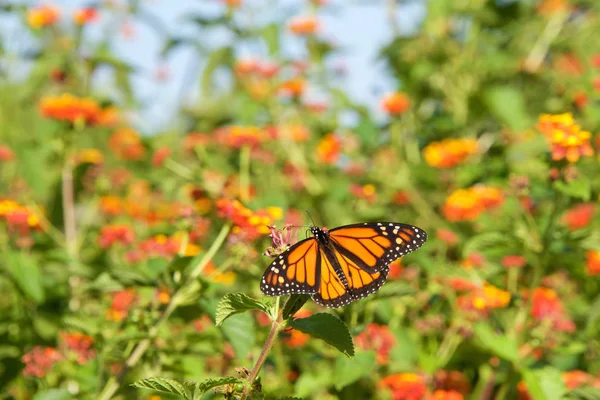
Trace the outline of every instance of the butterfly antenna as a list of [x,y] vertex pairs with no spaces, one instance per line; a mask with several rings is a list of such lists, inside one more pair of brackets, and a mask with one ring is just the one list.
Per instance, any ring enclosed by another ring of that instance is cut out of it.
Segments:
[[315,224],[313,219],[308,210],[305,210],[311,221],[313,226],[316,226],[316,224]]

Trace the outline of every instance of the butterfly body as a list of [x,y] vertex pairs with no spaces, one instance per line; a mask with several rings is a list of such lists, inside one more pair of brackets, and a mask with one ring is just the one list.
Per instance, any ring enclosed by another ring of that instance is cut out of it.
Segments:
[[273,261],[264,274],[261,281],[261,290],[265,295],[278,296],[289,294],[311,294],[314,301],[327,307],[339,307],[372,294],[385,283],[389,270],[389,264],[398,258],[419,248],[427,239],[426,233],[419,228],[405,224],[385,222],[346,225],[329,230],[323,230],[317,227],[311,227],[312,237],[301,241],[290,247]]

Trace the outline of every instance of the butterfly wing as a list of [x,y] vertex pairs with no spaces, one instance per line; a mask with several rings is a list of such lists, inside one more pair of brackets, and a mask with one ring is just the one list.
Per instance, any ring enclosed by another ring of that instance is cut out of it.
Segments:
[[313,238],[309,238],[295,244],[275,259],[267,269],[262,278],[260,286],[261,291],[266,295],[273,296],[280,296],[292,293],[295,294],[310,294],[315,293],[319,290],[320,278],[319,280],[322,260],[317,240]]
[[329,238],[335,251],[335,256],[346,278],[348,289],[347,291],[339,280],[335,281],[337,273],[321,249],[321,282],[318,292],[313,295],[313,299],[318,303],[328,307],[338,307],[367,296],[375,292],[385,283],[389,270],[389,264],[395,260],[419,248],[427,239],[427,234],[419,228],[410,225],[395,223],[365,223],[349,225],[336,228],[329,231]]

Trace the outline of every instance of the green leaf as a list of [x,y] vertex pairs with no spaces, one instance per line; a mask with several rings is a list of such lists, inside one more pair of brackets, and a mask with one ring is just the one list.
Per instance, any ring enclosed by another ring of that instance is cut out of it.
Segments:
[[586,177],[581,177],[577,179],[566,183],[561,181],[557,181],[553,183],[554,188],[562,193],[567,195],[571,197],[582,199],[584,201],[589,201],[591,197],[591,184],[590,180]]
[[244,385],[246,381],[233,377],[223,377],[221,378],[214,378],[208,379],[198,382],[192,381],[188,381],[184,382],[185,386],[189,388],[193,388],[194,397],[200,395],[214,388],[226,385],[242,383]]
[[36,393],[31,400],[66,400],[72,398],[71,394],[65,389],[51,389]]
[[301,309],[304,304],[310,299],[310,295],[302,294],[292,294],[285,304],[282,312],[283,314],[283,319],[285,320],[292,316]]
[[268,314],[268,307],[264,304],[242,293],[231,293],[225,295],[218,304],[216,312],[215,321],[216,326],[222,325],[225,320],[233,315],[252,310],[259,310]]
[[529,120],[524,98],[521,89],[504,85],[502,86],[495,86],[486,90],[484,94],[484,100],[491,113],[502,122],[506,123],[513,131],[521,131],[528,128],[529,124]]
[[153,390],[164,393],[168,393],[178,395],[185,399],[191,400],[192,396],[190,392],[188,387],[184,384],[178,381],[172,379],[160,378],[147,378],[136,381],[131,385],[135,387]]
[[510,245],[510,240],[506,236],[506,235],[500,232],[486,232],[481,234],[474,236],[467,241],[466,242],[463,248],[463,254],[465,257],[474,252],[483,252],[487,249],[499,248],[506,247]]
[[201,79],[201,87],[203,95],[207,97],[211,95],[212,91],[213,75],[214,73],[220,65],[228,65],[232,61],[233,57],[233,51],[231,47],[223,47],[225,48],[220,48],[211,53],[208,57],[205,66]]
[[4,262],[7,269],[17,285],[23,292],[27,296],[31,298],[37,303],[43,303],[45,296],[42,284],[40,267],[35,259],[26,253],[22,252],[9,251],[4,254]]
[[487,324],[483,323],[479,323],[474,326],[474,333],[481,343],[482,347],[486,348],[496,355],[508,361],[517,361],[519,357],[517,344],[511,339],[503,335],[500,335],[494,332],[492,328]]
[[350,359],[346,357],[338,357],[334,369],[334,376],[335,388],[339,390],[364,376],[370,375],[376,367],[376,354],[371,351],[367,352],[361,351],[356,354],[354,358]]
[[253,317],[249,314],[240,314],[232,316],[225,325],[224,323],[221,327],[222,332],[231,344],[237,357],[241,359],[245,358],[250,352],[254,346],[255,340],[255,326]]
[[354,356],[354,348],[351,336],[347,326],[342,320],[330,314],[324,313],[319,313],[306,318],[296,319],[289,324],[293,328],[317,338],[321,339],[336,348],[344,354],[350,357]]
[[588,387],[581,387],[576,389],[569,391],[564,398],[566,400],[600,400],[600,388]]
[[279,51],[280,47],[279,26],[278,24],[270,24],[265,26],[261,32],[261,34],[267,46],[268,51],[270,56],[276,55]]
[[528,369],[524,370],[522,374],[529,393],[532,396],[533,400],[558,400],[562,399],[567,390],[563,381],[559,370],[551,367],[545,367],[545,368],[533,370]]

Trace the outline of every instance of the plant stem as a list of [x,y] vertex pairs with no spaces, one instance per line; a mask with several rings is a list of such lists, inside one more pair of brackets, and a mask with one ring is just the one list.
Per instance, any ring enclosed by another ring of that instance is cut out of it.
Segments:
[[74,198],[73,177],[73,162],[69,154],[67,154],[62,171],[62,196],[63,218],[65,234],[66,249],[70,259],[70,264],[75,261],[77,253],[77,241],[76,222]]
[[253,384],[257,377],[260,370],[266,359],[268,354],[272,347],[274,343],[278,333],[281,327],[281,323],[283,319],[283,315],[280,311],[276,320],[272,322],[272,326],[266,341],[252,370],[248,378],[248,386],[245,388],[240,400],[245,400],[252,391]]
[[250,198],[250,174],[251,152],[251,148],[248,144],[242,147],[240,154],[240,196],[242,203],[247,203]]
[[193,284],[204,268],[213,257],[224,242],[231,228],[231,224],[225,224],[215,240],[200,262],[193,269],[186,283],[177,290],[173,295],[165,311],[148,331],[148,337],[139,342],[127,359],[121,371],[117,374],[109,379],[98,398],[100,400],[110,400],[119,388],[122,379],[131,368],[135,366],[148,349],[153,339],[156,335],[161,327],[178,307],[180,294],[186,291],[189,285]]
[[537,71],[547,54],[551,44],[557,38],[569,16],[569,12],[557,12],[551,17],[542,33],[536,42],[525,60],[523,65],[525,70],[531,72]]

